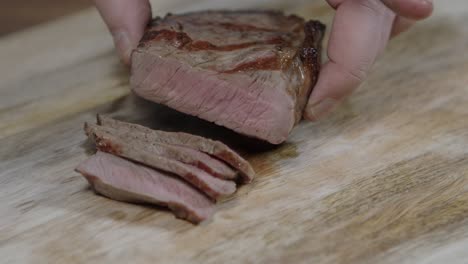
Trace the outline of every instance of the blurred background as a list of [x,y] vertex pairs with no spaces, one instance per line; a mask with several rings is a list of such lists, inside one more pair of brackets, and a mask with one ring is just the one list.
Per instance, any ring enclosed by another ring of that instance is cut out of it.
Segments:
[[8,1],[0,1],[0,37],[16,31],[20,30],[64,16],[81,10],[91,6],[92,5],[91,0],[22,0]]

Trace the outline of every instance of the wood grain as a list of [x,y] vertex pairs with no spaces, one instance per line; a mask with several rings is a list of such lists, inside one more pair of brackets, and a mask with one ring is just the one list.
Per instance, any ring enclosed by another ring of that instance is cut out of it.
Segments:
[[[0,263],[71,263],[96,262],[129,263],[439,263],[466,263],[468,242],[468,73],[468,10],[464,0],[438,3],[434,17],[393,41],[365,84],[330,119],[317,123],[301,123],[286,144],[268,151],[252,151],[250,142],[226,130],[139,99],[128,93],[128,71],[120,65],[112,50],[112,42],[96,12],[91,10],[40,28],[0,39],[0,166]],[[116,202],[94,194],[83,179],[72,169],[93,150],[82,133],[82,122],[93,120],[96,113],[106,113],[118,118],[160,128],[188,131],[227,139],[232,145],[241,146],[259,174],[254,182],[239,189],[235,196],[219,205],[218,212],[211,222],[196,226],[176,219],[165,210]],[[181,1],[154,1],[155,12],[211,7],[224,4],[228,7],[276,6],[308,17],[316,17],[330,25],[333,12],[320,1],[201,1],[196,5]],[[25,43],[35,43],[35,50],[24,50]]]

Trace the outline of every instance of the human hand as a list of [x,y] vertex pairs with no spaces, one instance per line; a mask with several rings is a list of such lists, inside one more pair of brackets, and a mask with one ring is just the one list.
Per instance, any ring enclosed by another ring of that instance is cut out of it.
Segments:
[[385,48],[390,38],[406,30],[416,21],[429,17],[433,10],[432,0],[326,0],[336,11],[328,46],[328,55],[329,61],[323,65],[316,85],[309,99],[305,112],[305,118],[314,121],[324,118],[331,112],[364,81],[377,57]]
[[110,31],[113,37],[115,46],[122,61],[128,65],[130,61],[131,52],[138,44],[143,35],[145,27],[149,22],[151,18],[151,8],[149,0],[93,0]]

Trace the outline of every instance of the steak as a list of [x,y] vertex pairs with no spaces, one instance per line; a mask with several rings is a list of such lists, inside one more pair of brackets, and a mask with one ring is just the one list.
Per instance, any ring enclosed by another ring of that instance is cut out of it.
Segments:
[[87,130],[98,131],[102,134],[109,134],[119,138],[119,141],[126,142],[139,149],[144,149],[152,154],[170,159],[176,160],[189,165],[195,166],[218,178],[226,180],[235,180],[237,176],[237,172],[229,166],[223,162],[202,152],[183,146],[173,145],[162,143],[148,139],[148,134],[140,131],[122,129],[102,126],[91,125],[87,124]]
[[114,128],[122,133],[126,133],[136,138],[146,142],[166,144],[176,146],[181,146],[202,152],[215,157],[227,163],[240,172],[241,179],[240,180],[245,183],[251,182],[254,177],[255,172],[249,163],[239,155],[223,143],[198,136],[190,134],[178,132],[168,132],[153,130],[143,126],[120,121],[104,116],[98,115],[98,124],[104,127]]
[[214,203],[187,183],[180,179],[170,175],[129,161],[103,152],[97,152],[97,153],[79,165],[76,170],[80,173],[84,175],[96,192],[115,200],[136,203],[150,203],[168,207],[178,218],[182,218],[194,223],[198,223],[211,217],[214,212]]
[[232,181],[225,180],[214,177],[205,171],[191,165],[186,164],[174,159],[161,155],[161,150],[141,141],[135,140],[129,140],[121,137],[111,129],[89,124],[85,124],[85,130],[87,135],[95,142],[96,146],[99,150],[129,159],[160,170],[178,175],[212,198],[216,200],[222,197],[230,195],[234,193],[236,189],[236,184]]
[[153,19],[139,45],[132,54],[130,83],[134,92],[143,98],[166,105],[181,112],[196,116],[246,135],[277,144],[284,142],[293,128],[302,118],[303,110],[319,73],[321,44],[325,28],[319,21],[307,21],[294,15],[287,15],[274,11],[202,11]]

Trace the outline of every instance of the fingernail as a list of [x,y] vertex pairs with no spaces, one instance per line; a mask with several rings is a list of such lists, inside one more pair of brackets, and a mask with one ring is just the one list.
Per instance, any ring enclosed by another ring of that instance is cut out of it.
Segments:
[[330,98],[326,98],[322,100],[309,106],[307,110],[306,111],[306,117],[311,120],[313,121],[317,121],[322,119],[329,115],[332,111],[336,109],[338,105],[338,101],[334,99]]
[[128,33],[125,31],[118,31],[111,34],[113,35],[114,43],[118,51],[118,53],[121,59],[124,63],[128,64],[130,56],[132,51],[132,47],[130,41]]

